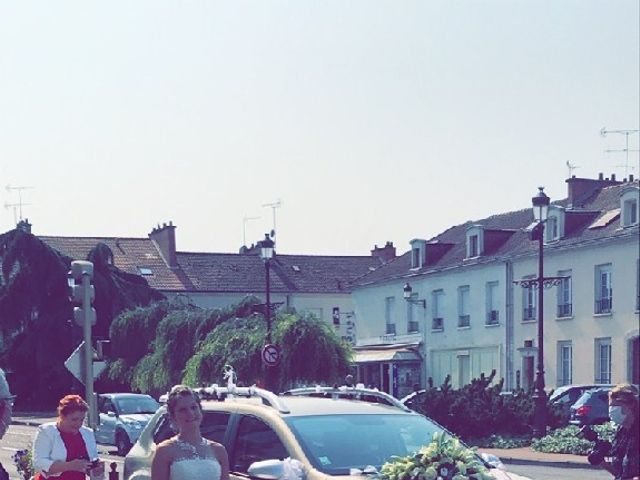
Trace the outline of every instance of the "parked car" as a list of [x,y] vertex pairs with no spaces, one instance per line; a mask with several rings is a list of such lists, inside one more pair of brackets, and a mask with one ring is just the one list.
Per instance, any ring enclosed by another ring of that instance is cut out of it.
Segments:
[[550,406],[558,409],[562,415],[564,423],[568,422],[570,418],[571,412],[570,408],[580,397],[585,391],[596,388],[611,388],[614,386],[610,384],[576,384],[574,385],[566,385],[556,388],[550,395],[548,401]]
[[585,391],[579,398],[570,408],[570,423],[581,426],[584,425],[594,425],[606,423],[609,419],[608,412],[608,393],[612,387],[606,387],[602,388],[597,388]]
[[148,395],[128,393],[108,393],[98,395],[98,401],[99,423],[95,431],[95,435],[97,443],[116,446],[118,454],[122,456],[126,455],[132,446],[137,440],[144,427],[160,406],[157,401]]
[[[219,400],[202,400],[203,418],[201,429],[204,437],[224,444],[228,452],[232,479],[261,478],[281,478],[289,458],[302,462],[306,480],[319,480],[334,477],[357,476],[362,478],[362,471],[369,471],[371,466],[378,469],[393,456],[405,456],[415,452],[430,440],[433,433],[443,431],[441,427],[427,418],[407,408],[396,399],[384,393],[366,389],[351,389],[347,391],[322,387],[327,396],[319,396],[318,388],[293,390],[282,396],[254,387],[219,388],[213,396]],[[168,417],[166,406],[162,406],[150,421],[125,459],[123,480],[150,480],[150,464],[156,445],[175,434]],[[496,479],[526,480],[525,478],[497,468],[484,461]],[[373,396],[384,397],[388,404],[370,402],[362,399]]]

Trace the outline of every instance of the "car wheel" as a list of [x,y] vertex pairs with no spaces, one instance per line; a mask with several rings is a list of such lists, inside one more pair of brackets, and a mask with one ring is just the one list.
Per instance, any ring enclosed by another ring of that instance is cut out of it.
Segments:
[[124,456],[128,453],[132,446],[127,434],[121,430],[116,433],[116,437],[115,441],[118,455]]

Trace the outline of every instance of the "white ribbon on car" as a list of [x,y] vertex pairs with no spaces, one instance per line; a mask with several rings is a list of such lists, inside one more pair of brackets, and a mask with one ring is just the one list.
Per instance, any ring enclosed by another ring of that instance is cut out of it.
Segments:
[[305,476],[303,465],[301,461],[287,457],[282,462],[283,469],[283,473],[279,480],[303,480]]

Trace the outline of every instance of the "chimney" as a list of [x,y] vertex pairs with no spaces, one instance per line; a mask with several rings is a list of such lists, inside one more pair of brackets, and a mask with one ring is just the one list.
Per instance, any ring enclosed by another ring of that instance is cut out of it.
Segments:
[[32,225],[29,223],[28,219],[21,219],[17,224],[16,229],[20,230],[26,233],[31,234],[31,229]]
[[599,190],[607,186],[616,185],[622,183],[615,180],[615,175],[612,175],[611,181],[609,178],[604,178],[603,172],[598,174],[598,179],[577,178],[574,176],[566,180],[568,187],[568,204],[569,208],[578,208],[595,193]]
[[375,245],[373,250],[371,250],[371,255],[380,259],[384,263],[388,262],[396,257],[396,249],[393,244],[393,242],[387,241],[384,247],[379,247]]
[[629,182],[633,182],[634,180],[634,176],[633,174],[629,174]]
[[173,268],[177,267],[176,243],[175,240],[175,227],[170,220],[169,224],[163,223],[162,227],[159,226],[153,229],[151,233],[148,235],[157,248],[168,267]]

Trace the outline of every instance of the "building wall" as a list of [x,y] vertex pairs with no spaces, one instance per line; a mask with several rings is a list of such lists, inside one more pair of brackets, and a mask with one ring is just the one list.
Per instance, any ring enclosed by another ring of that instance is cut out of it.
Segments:
[[[629,340],[638,334],[638,313],[636,309],[638,286],[638,257],[639,247],[637,234],[622,240],[610,240],[605,243],[577,248],[554,250],[553,243],[545,248],[544,277],[557,276],[559,271],[572,270],[572,316],[568,318],[557,318],[557,286],[544,290],[544,368],[547,388],[553,388],[559,385],[558,359],[558,341],[572,341],[572,383],[591,383],[595,381],[595,338],[611,338],[611,381],[615,383],[630,380],[627,366],[629,361]],[[594,314],[595,300],[595,266],[608,263],[612,265],[613,302],[611,314]],[[537,321],[528,322],[522,320],[522,293],[516,290],[514,299],[515,343],[517,347],[523,346],[525,340],[532,340],[537,347]],[[528,275],[537,275],[537,256],[514,262],[514,277],[518,279]],[[516,368],[522,369],[522,357],[515,359]]]

